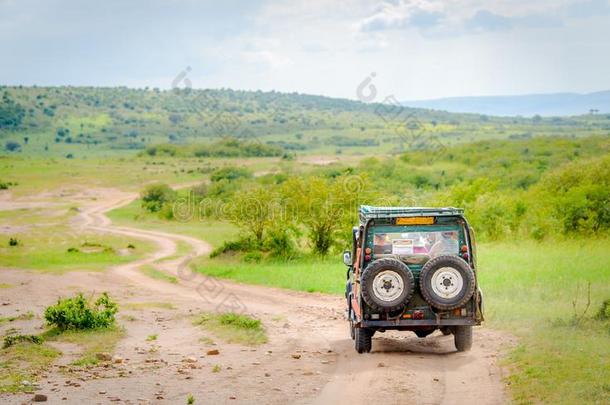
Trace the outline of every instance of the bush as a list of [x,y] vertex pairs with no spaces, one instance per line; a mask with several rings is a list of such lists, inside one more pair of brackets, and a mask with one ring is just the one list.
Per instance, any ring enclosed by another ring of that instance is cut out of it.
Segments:
[[269,251],[270,256],[287,259],[288,259],[296,255],[296,246],[291,236],[291,230],[279,227],[274,227],[269,230],[264,242],[264,248]]
[[254,252],[249,252],[245,254],[243,258],[244,262],[249,263],[258,263],[263,259],[263,255],[261,252],[257,251],[252,251]]
[[7,141],[5,145],[5,150],[11,152],[13,152],[17,151],[21,149],[21,146],[18,142],[14,141]]
[[84,329],[107,328],[113,325],[115,321],[115,315],[118,310],[117,304],[111,300],[107,293],[103,293],[93,304],[80,293],[76,297],[63,299],[59,299],[57,304],[48,307],[45,311],[44,316],[48,324],[56,326],[59,330],[76,329]]
[[236,180],[240,178],[252,178],[252,173],[248,169],[241,167],[236,167],[230,166],[215,170],[211,175],[211,179],[213,182],[217,182],[221,180],[226,180],[231,181]]
[[256,250],[259,246],[256,241],[250,238],[244,238],[234,241],[228,241],[224,242],[221,246],[213,250],[210,255],[210,259],[216,257],[226,253],[245,252]]
[[11,237],[9,240],[9,246],[14,247],[19,245],[20,243],[18,239],[14,237]]
[[146,187],[141,193],[142,203],[142,207],[151,212],[157,212],[161,210],[164,204],[171,202],[175,199],[177,193],[166,184],[154,184]]

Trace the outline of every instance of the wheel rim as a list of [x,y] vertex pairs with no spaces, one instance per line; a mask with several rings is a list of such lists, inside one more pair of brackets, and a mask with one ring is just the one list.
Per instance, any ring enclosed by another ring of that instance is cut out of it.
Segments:
[[446,299],[451,299],[456,297],[462,290],[464,283],[462,275],[457,269],[450,267],[442,267],[435,271],[432,276],[431,281],[432,289],[437,296]]
[[400,297],[404,290],[404,283],[402,277],[396,272],[389,270],[385,270],[376,275],[373,281],[373,293],[378,299],[384,302],[391,302]]

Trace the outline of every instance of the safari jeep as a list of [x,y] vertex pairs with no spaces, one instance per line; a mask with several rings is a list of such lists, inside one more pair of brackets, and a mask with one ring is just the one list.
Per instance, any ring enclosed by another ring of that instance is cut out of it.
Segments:
[[382,207],[361,206],[359,212],[360,225],[353,229],[353,250],[344,252],[344,262],[348,267],[346,288],[347,314],[351,334],[357,353],[370,352],[374,333],[393,329],[413,332],[422,339],[438,329],[445,335],[453,334],[455,345],[458,351],[470,350],[472,343],[472,326],[480,324],[483,319],[482,294],[477,284],[474,234],[463,214],[463,209],[446,208]]

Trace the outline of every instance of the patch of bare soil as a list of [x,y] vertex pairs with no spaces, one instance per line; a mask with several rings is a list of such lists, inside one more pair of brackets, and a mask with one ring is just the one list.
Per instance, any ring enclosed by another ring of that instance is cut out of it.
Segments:
[[[40,380],[37,392],[48,395],[48,403],[185,403],[188,395],[192,393],[197,403],[329,404],[381,402],[387,404],[417,403],[426,404],[496,404],[506,402],[501,370],[497,364],[498,353],[503,346],[511,343],[511,338],[493,330],[477,328],[472,352],[456,353],[451,337],[437,333],[420,340],[411,333],[386,332],[374,336],[372,353],[360,355],[355,352],[343,314],[343,299],[327,295],[302,293],[258,286],[243,285],[210,278],[190,272],[187,259],[165,261],[164,270],[178,278],[179,282],[175,284],[149,278],[138,269],[142,266],[175,254],[177,240],[191,245],[192,255],[201,255],[210,252],[210,246],[202,241],[181,235],[114,226],[105,215],[107,211],[130,202],[135,194],[106,190],[94,200],[90,200],[78,215],[75,226],[82,230],[120,234],[149,240],[157,244],[158,249],[146,258],[110,269],[104,273],[71,272],[62,276],[26,271],[0,269],[3,282],[13,286],[0,291],[4,305],[0,307],[0,316],[28,310],[39,314],[60,296],[82,291],[89,293],[107,291],[125,307],[118,314],[119,324],[125,328],[127,336],[117,346],[114,354],[120,360],[86,368],[70,366],[71,361],[78,356],[78,347],[58,346],[65,354]],[[192,323],[194,315],[202,311],[234,311],[247,313],[262,320],[269,338],[268,343],[255,347],[224,343]],[[16,404],[31,400],[33,394],[1,394],[2,403]],[[39,331],[43,321],[39,318],[10,325],[25,331]],[[0,334],[8,327],[1,325]]]

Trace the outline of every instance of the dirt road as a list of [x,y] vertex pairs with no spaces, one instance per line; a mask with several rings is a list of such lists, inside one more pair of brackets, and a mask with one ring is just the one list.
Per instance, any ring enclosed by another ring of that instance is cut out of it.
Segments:
[[[120,322],[128,336],[119,343],[115,353],[125,359],[119,364],[82,369],[69,366],[70,359],[78,355],[78,347],[60,346],[65,354],[41,380],[37,391],[47,395],[50,403],[185,403],[188,394],[193,394],[197,403],[334,404],[359,404],[374,401],[389,404],[415,403],[420,404],[498,404],[506,401],[500,370],[496,363],[500,349],[512,339],[500,333],[486,328],[476,328],[473,351],[457,354],[451,337],[437,333],[421,340],[411,333],[380,332],[373,337],[373,353],[358,355],[354,350],[343,315],[343,300],[337,297],[238,284],[210,278],[191,272],[188,266],[189,257],[208,253],[211,247],[206,243],[194,238],[169,233],[114,226],[104,213],[132,201],[135,195],[114,190],[103,190],[95,202],[86,204],[73,223],[77,229],[116,234],[152,241],[157,245],[157,250],[146,258],[99,273],[74,272],[60,276],[27,271],[2,269],[3,282],[17,286],[3,291],[3,313],[10,310],[42,312],[44,307],[71,290],[108,291],[129,309],[121,310]],[[255,348],[210,341],[213,337],[192,324],[192,315],[200,311],[227,311],[242,311],[262,319],[270,342]],[[140,266],[154,264],[180,279],[177,285],[153,279],[141,273]],[[31,399],[31,394],[2,395],[0,401],[10,403],[21,403]],[[177,241],[188,244],[192,251],[186,257],[175,257]],[[21,325],[26,330],[41,324],[39,319]],[[208,349],[219,349],[220,355],[206,355]],[[154,334],[159,337],[153,342],[147,341],[147,337]]]

